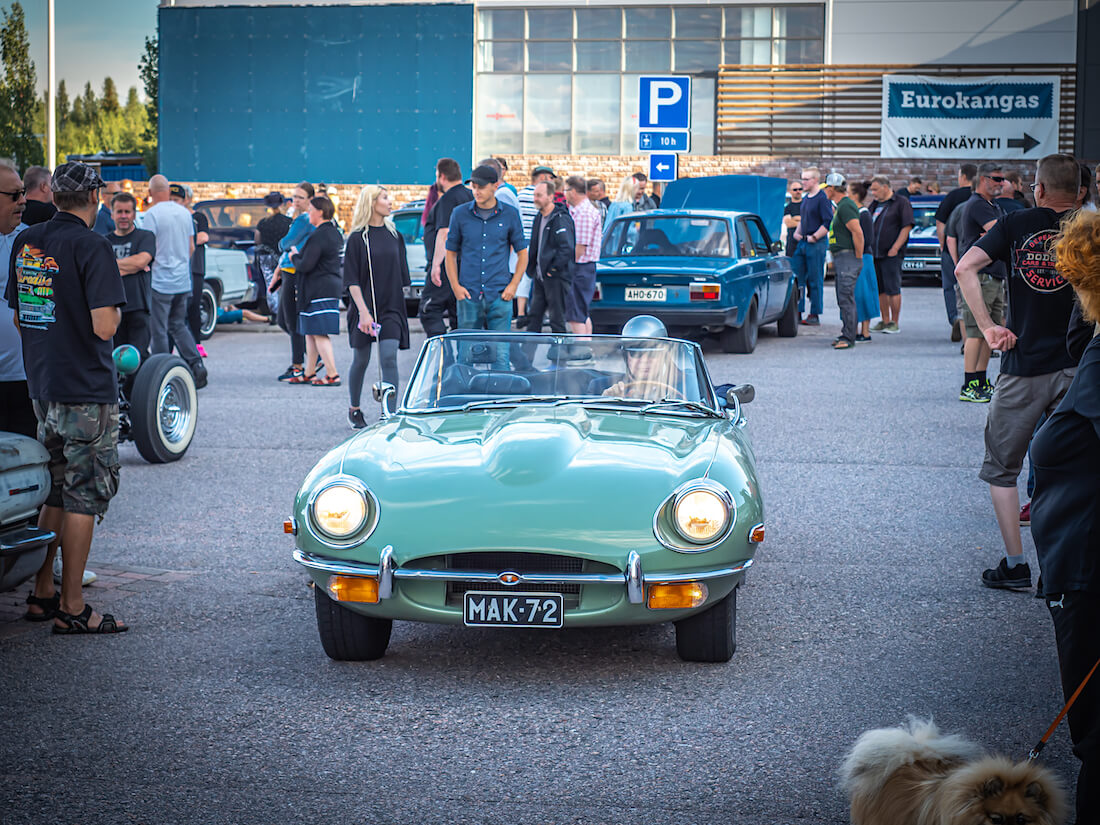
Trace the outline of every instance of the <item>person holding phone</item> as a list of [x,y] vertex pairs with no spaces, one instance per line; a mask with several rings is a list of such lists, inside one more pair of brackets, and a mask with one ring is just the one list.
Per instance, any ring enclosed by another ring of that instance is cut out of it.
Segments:
[[[404,239],[396,229],[390,216],[392,205],[385,187],[368,185],[361,190],[354,211],[343,264],[343,281],[350,298],[347,325],[353,358],[348,374],[350,403],[348,421],[353,430],[367,426],[360,405],[362,389],[370,359],[372,340],[378,339],[383,380],[397,387],[399,382],[397,363],[398,349],[409,349],[410,339],[403,288],[411,283]],[[389,399],[390,413],[396,408],[396,393]]]

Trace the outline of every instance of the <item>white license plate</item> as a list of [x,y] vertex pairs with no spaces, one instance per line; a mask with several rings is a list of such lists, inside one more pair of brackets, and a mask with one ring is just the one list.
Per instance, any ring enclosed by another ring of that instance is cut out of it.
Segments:
[[907,259],[902,261],[902,269],[909,270],[916,270],[925,269],[928,265],[925,261],[914,259]]
[[464,625],[472,626],[562,628],[563,596],[555,593],[481,591],[469,591],[464,594]]
[[667,293],[666,288],[647,288],[627,287],[625,290],[625,301],[631,301],[654,302],[665,302],[667,299]]

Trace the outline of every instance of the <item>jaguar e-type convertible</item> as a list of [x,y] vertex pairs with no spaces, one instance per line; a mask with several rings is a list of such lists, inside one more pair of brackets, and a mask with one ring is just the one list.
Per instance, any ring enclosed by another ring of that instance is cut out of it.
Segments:
[[763,504],[742,406],[753,397],[751,385],[733,386],[720,395],[712,385],[698,344],[666,337],[659,321],[644,316],[629,321],[623,335],[570,335],[460,331],[429,339],[421,351],[401,404],[390,414],[395,388],[379,383],[374,390],[383,407],[383,418],[328,453],[305,478],[283,530],[296,536],[294,556],[313,579],[317,623],[324,651],[335,660],[371,660],[385,655],[394,620],[445,623],[472,627],[553,629],[674,622],[678,655],[686,661],[725,662],[735,653],[736,592],[764,535]]

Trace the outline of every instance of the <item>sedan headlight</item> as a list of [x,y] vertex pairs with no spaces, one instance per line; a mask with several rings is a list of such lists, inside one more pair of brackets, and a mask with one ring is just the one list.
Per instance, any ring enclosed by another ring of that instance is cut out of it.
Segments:
[[369,505],[364,491],[348,484],[338,482],[329,485],[320,491],[312,501],[312,519],[317,528],[328,537],[339,540],[348,538],[358,532],[366,522],[369,514]]

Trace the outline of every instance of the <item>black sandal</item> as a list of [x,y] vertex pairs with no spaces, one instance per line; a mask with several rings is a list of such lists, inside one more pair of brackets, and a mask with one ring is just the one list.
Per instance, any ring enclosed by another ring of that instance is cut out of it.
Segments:
[[44,598],[35,596],[32,592],[27,595],[26,604],[38,607],[42,609],[43,613],[36,613],[26,612],[23,617],[26,621],[33,622],[42,622],[54,618],[59,608],[60,598],[59,593],[55,591],[53,596]]
[[55,618],[65,623],[64,627],[54,624],[53,633],[63,635],[88,634],[113,634],[127,631],[129,627],[125,625],[120,625],[111,614],[102,614],[101,624],[94,628],[90,627],[88,623],[93,611],[91,606],[87,604],[81,614],[77,615],[69,614],[57,608]]

